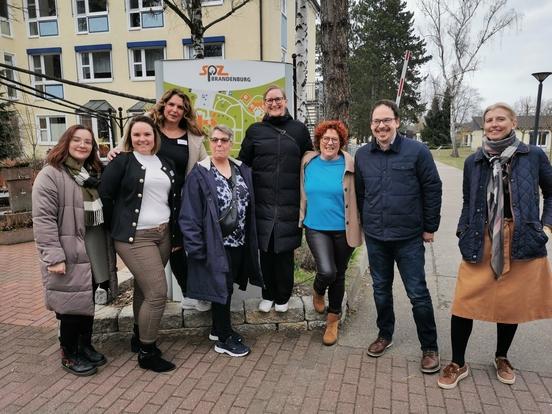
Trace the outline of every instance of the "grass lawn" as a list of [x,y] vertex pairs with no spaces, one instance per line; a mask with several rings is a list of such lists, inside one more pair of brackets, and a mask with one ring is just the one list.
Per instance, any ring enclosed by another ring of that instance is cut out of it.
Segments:
[[450,157],[451,149],[441,149],[431,150],[434,160],[457,168],[459,169],[463,169],[464,161],[473,151],[468,147],[459,147],[459,158]]

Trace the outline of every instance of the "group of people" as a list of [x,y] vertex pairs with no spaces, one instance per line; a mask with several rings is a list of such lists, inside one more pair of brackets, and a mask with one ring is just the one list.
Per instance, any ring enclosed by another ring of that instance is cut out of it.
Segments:
[[[211,338],[216,352],[238,357],[250,353],[244,337],[232,328],[229,308],[235,283],[243,290],[250,283],[262,288],[259,312],[287,312],[294,281],[294,250],[300,246],[303,230],[316,264],[312,298],[315,311],[326,314],[326,325],[322,340],[325,345],[336,344],[345,288],[345,275],[353,250],[366,241],[379,333],[366,352],[377,358],[392,346],[395,321],[392,290],[395,262],[410,301],[422,353],[420,368],[425,374],[441,371],[433,306],[425,275],[425,242],[432,242],[439,227],[443,185],[428,147],[399,133],[400,119],[398,107],[390,100],[377,101],[371,113],[372,142],[359,148],[354,158],[347,152],[348,130],[341,120],[324,120],[316,126],[312,142],[307,127],[290,116],[284,89],[271,85],[263,96],[264,119],[248,127],[236,160],[230,156],[234,138],[233,130],[220,124],[210,130],[208,156],[190,99],[175,88],[166,92],[150,113],[130,120],[121,148],[112,151],[103,172],[92,131],[81,125],[70,126],[47,157],[48,165],[38,175],[33,190],[33,214],[35,238],[42,266],[46,305],[59,318],[63,368],[76,375],[92,375],[107,359],[91,345],[94,308],[93,291],[108,278],[115,250],[134,276],[134,329],[130,349],[138,354],[139,367],[161,373],[176,368],[155,344],[168,293],[164,267],[169,262],[184,295],[183,305],[212,310]],[[474,319],[497,322],[496,370],[499,381],[513,385],[516,375],[506,356],[519,322],[552,317],[552,274],[545,247],[552,224],[552,167],[542,149],[524,144],[515,135],[516,115],[509,106],[500,102],[484,110],[484,146],[465,160],[463,191],[464,201],[457,232],[462,257],[452,309],[451,328],[453,358],[439,376],[438,385],[449,390],[470,373],[464,357]],[[544,210],[539,217],[539,186],[544,198]]]

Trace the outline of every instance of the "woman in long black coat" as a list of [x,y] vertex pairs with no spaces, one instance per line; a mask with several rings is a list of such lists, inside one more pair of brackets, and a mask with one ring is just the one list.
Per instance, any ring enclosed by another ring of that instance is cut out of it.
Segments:
[[251,125],[246,132],[238,158],[250,166],[253,172],[253,184],[255,195],[256,217],[261,267],[266,287],[262,292],[263,299],[258,306],[260,311],[269,312],[275,302],[275,311],[286,312],[294,281],[294,250],[301,245],[301,230],[298,226],[299,216],[300,184],[300,172],[301,160],[305,152],[313,149],[308,129],[304,124],[293,119],[287,109],[287,99],[284,91],[279,86],[270,86],[264,94],[264,108],[266,113],[262,121]]

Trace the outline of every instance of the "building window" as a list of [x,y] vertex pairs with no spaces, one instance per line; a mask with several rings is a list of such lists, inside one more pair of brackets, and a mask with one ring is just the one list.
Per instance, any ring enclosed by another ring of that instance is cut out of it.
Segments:
[[37,116],[38,134],[38,143],[44,145],[55,145],[58,141],[61,136],[66,129],[66,120],[64,116]]
[[[201,0],[201,3],[202,7],[214,6],[218,6],[223,4],[223,0]],[[190,2],[189,0],[182,0],[182,7],[185,8],[187,7]]]
[[[2,71],[4,76],[10,80],[16,81],[17,80],[16,76],[16,72],[12,69],[4,68]],[[18,99],[18,92],[15,88],[6,85],[7,95],[8,99]],[[4,63],[11,66],[15,66],[15,55],[7,53],[4,53]]]
[[[214,36],[212,37],[204,37],[204,58],[224,58],[224,52],[225,36]],[[191,38],[183,39],[184,51],[184,59],[193,59],[194,55]]]
[[128,42],[127,46],[129,49],[129,58],[131,75],[131,79],[136,80],[152,80],[155,76],[155,61],[162,60],[164,59],[164,49],[166,45],[166,41],[153,41],[149,42]]
[[[41,51],[45,53],[35,54],[32,50],[28,50],[30,57],[30,67],[32,71],[54,77],[62,78],[61,53],[47,53],[47,50]],[[33,75],[31,76],[33,86],[41,98],[51,98],[50,94],[59,98],[64,98],[63,83]],[[39,92],[44,92],[47,94],[42,94]]]
[[285,48],[281,48],[281,62],[286,62],[287,56],[287,49]]
[[93,132],[99,143],[109,143],[111,148],[111,130],[109,120],[105,117],[92,117],[89,115],[79,115],[79,123],[93,130]]
[[539,131],[537,143],[538,146],[543,146],[544,148],[547,144],[549,132],[547,131]]
[[281,13],[285,16],[287,16],[287,0],[280,0],[280,5]]
[[58,26],[57,17],[56,0],[27,0],[27,12],[29,36],[33,37],[40,36],[53,36],[58,35]]
[[101,81],[103,82],[112,80],[111,49],[110,43],[105,45],[81,46],[74,47],[77,54],[79,80],[92,82],[93,81]]
[[77,33],[90,33],[105,32],[109,31],[109,22],[108,15],[107,0],[75,0]]
[[127,0],[129,20],[129,25],[130,29],[153,28],[164,27],[163,6],[163,0]]
[[8,0],[0,0],[0,34],[6,36],[11,36],[11,29],[9,19],[9,17]]

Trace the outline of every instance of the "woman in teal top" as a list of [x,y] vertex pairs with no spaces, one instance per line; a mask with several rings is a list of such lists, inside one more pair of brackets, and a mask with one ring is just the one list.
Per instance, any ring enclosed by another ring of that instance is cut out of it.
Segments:
[[354,249],[362,243],[362,234],[356,200],[354,184],[354,159],[343,149],[348,139],[348,132],[344,124],[339,120],[322,121],[316,126],[314,144],[316,151],[307,152],[302,159],[301,178],[301,197],[300,226],[305,227],[306,240],[315,259],[317,272],[313,287],[313,304],[316,311],[322,314],[325,310],[325,294],[328,290],[328,311],[326,328],[323,339],[324,345],[333,345],[337,340],[337,333],[345,287],[345,274],[349,260]]

